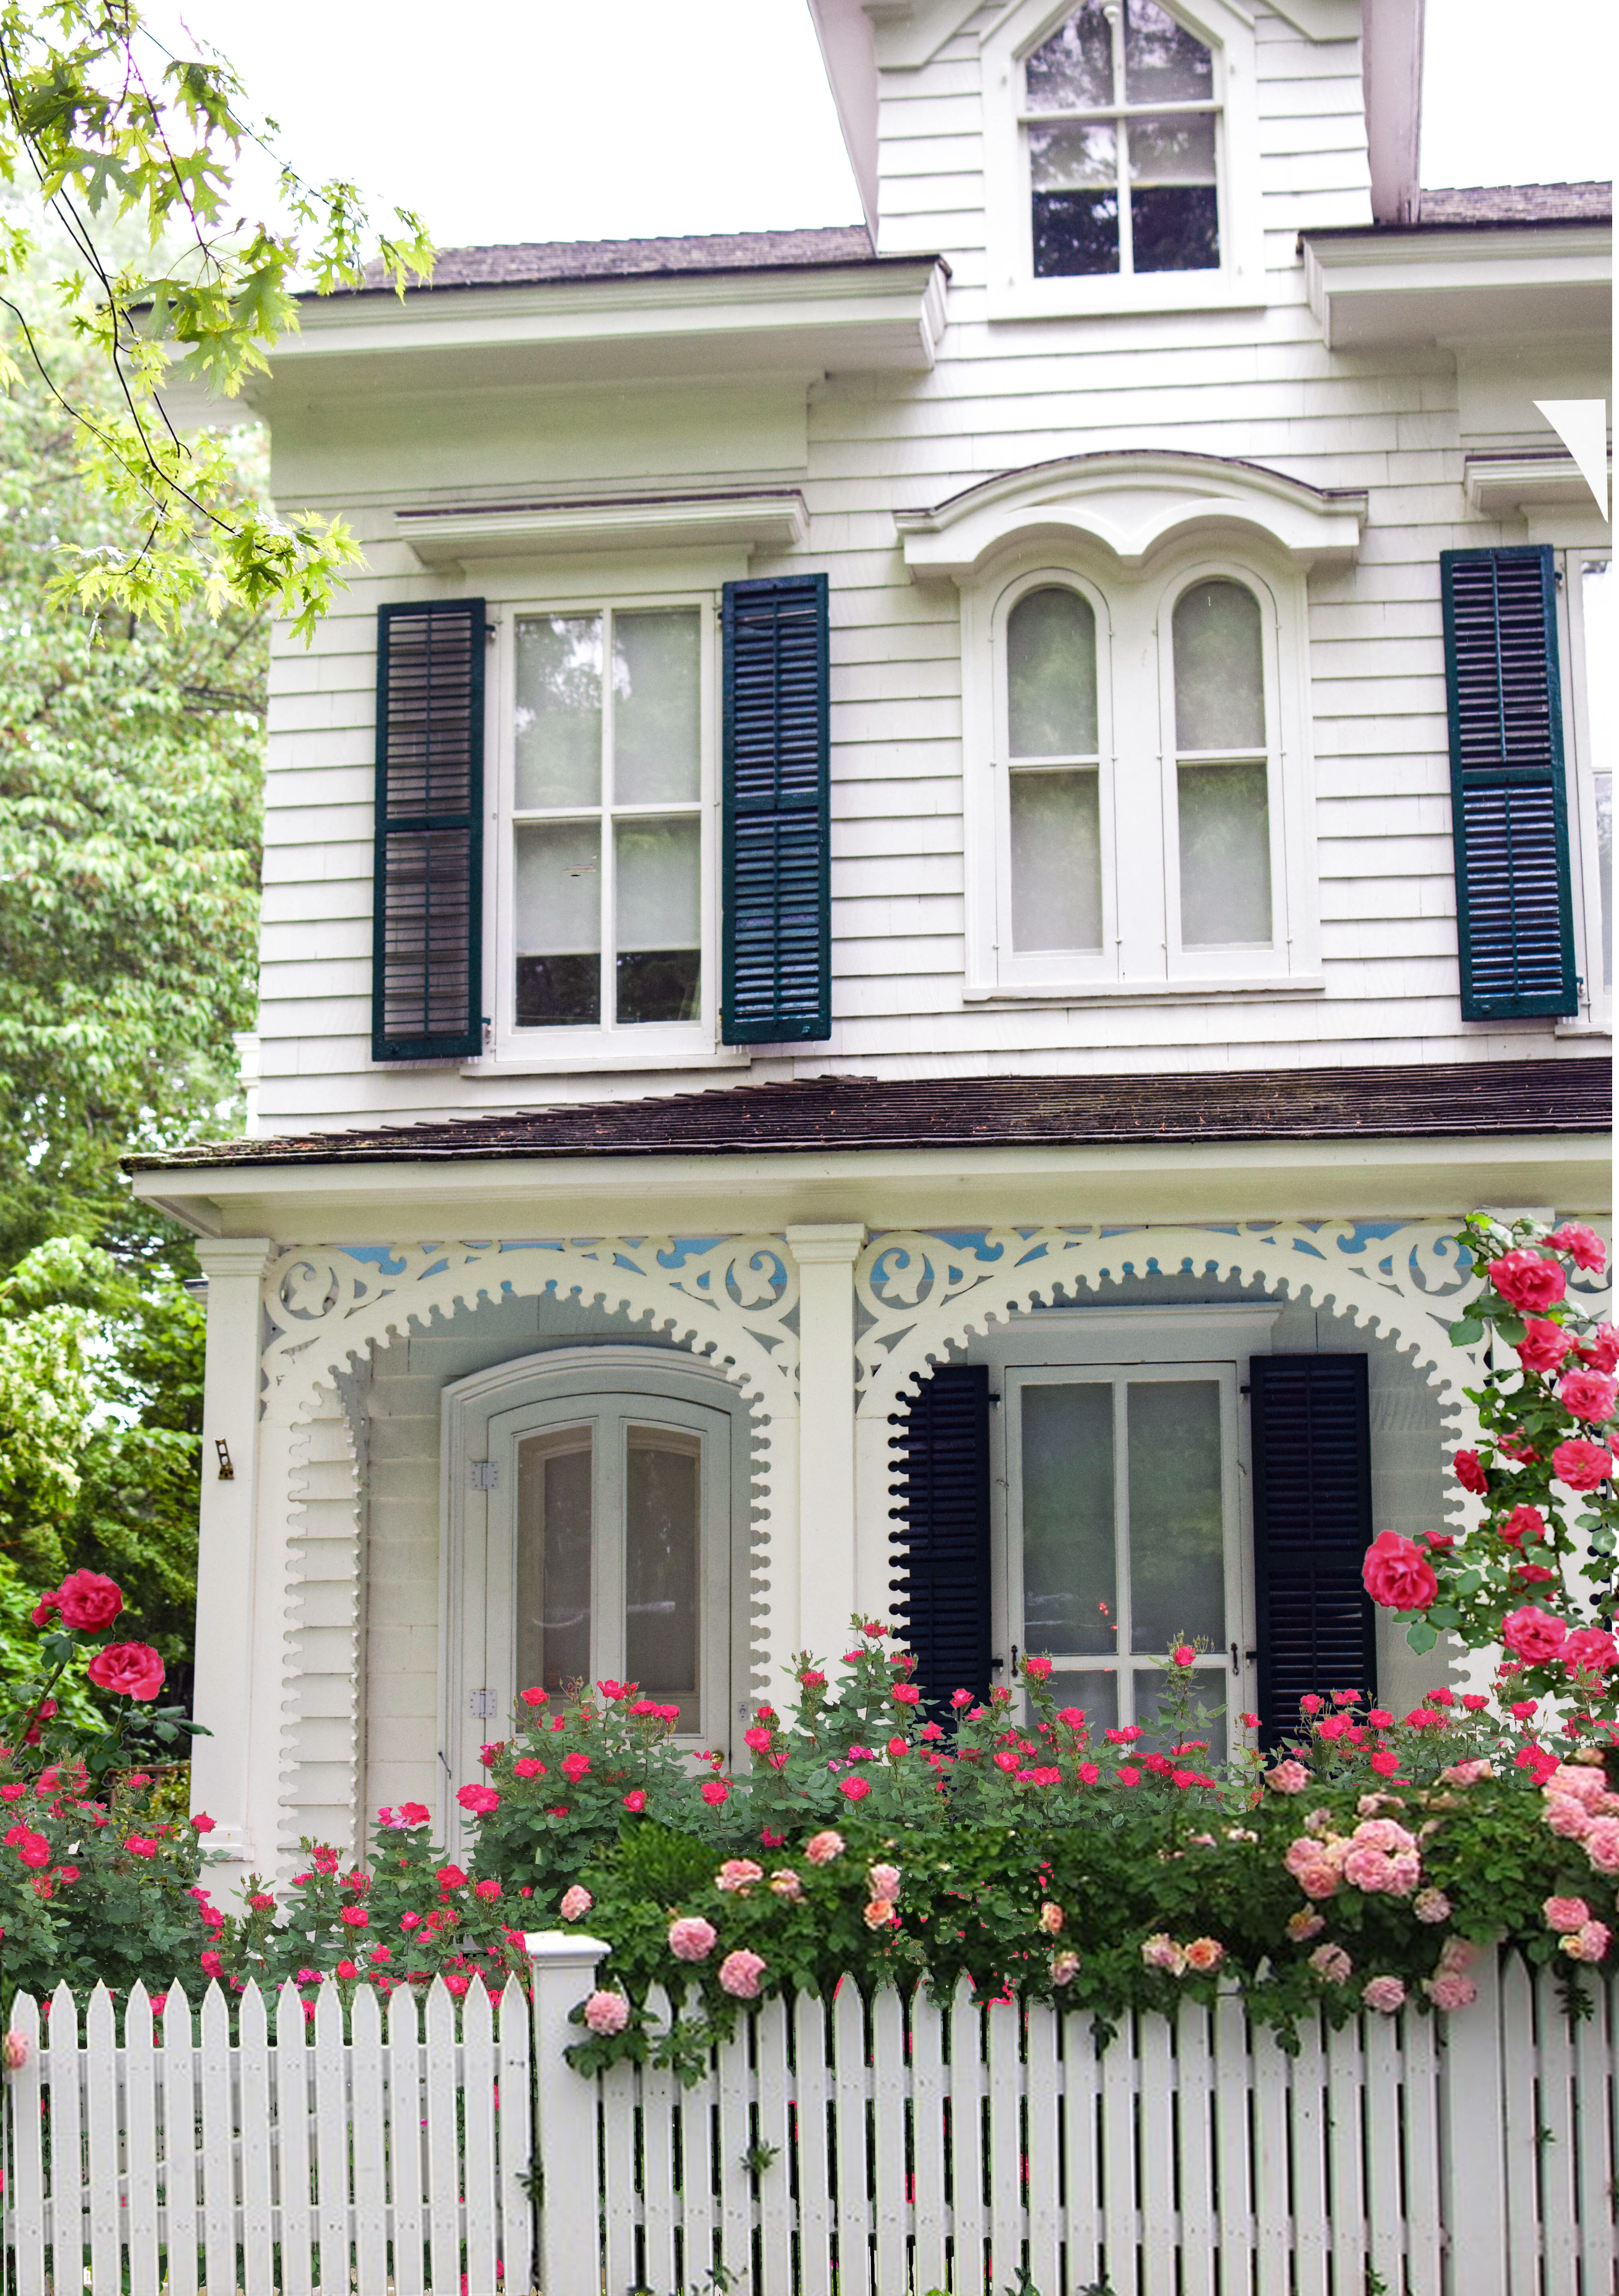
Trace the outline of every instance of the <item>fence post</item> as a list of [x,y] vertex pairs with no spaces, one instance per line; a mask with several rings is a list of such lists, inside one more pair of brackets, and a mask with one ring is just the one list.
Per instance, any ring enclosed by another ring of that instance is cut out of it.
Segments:
[[601,1939],[568,1931],[527,1933],[524,1942],[531,1967],[536,2110],[535,2165],[540,2171],[540,2219],[536,2283],[545,2296],[601,2296],[601,2242],[596,2083],[575,2073],[563,2060],[565,2046],[586,2036],[569,2023],[569,2013],[592,1988],[596,1964],[611,1948]]
[[1458,2296],[1509,2296],[1508,2274],[1503,2041],[1500,1953],[1486,1946],[1471,1972],[1478,1989],[1476,2003],[1444,2017],[1440,2054],[1440,2220],[1447,2243],[1449,2265],[1445,2285]]

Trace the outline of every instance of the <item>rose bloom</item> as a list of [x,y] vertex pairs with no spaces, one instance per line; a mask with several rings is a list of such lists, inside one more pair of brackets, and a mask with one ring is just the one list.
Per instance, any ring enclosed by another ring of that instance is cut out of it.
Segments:
[[863,1918],[866,1926],[875,1931],[898,1922],[897,1907],[889,1900],[873,1898],[863,1908]]
[[592,1994],[585,2002],[583,2013],[584,2021],[590,2032],[601,2037],[609,2037],[622,2032],[627,2024],[630,2012],[627,1999],[621,1992],[600,1989]]
[[582,1752],[576,1751],[568,1753],[564,1757],[560,1766],[563,1774],[570,1784],[576,1784],[591,1771],[591,1759]]
[[1558,1324],[1543,1319],[1530,1319],[1525,1325],[1525,1336],[1517,1350],[1525,1369],[1542,1374],[1556,1371],[1574,1343],[1572,1335]]
[[908,1682],[894,1684],[891,1694],[895,1702],[903,1705],[913,1707],[920,1703],[921,1691],[915,1684]]
[[30,2046],[28,2037],[19,2030],[8,2030],[0,2045],[0,2062],[6,2070],[18,2070],[27,2064],[30,2051]]
[[1065,1949],[1055,1954],[1051,1960],[1050,1972],[1052,1982],[1060,1987],[1071,1983],[1081,1965],[1081,1956],[1070,1949]]
[[1542,1910],[1546,1923],[1555,1933],[1566,1934],[1577,1931],[1592,1918],[1590,1906],[1583,1898],[1558,1897],[1553,1896],[1544,1901]]
[[644,1790],[635,1789],[623,1797],[623,1807],[634,1815],[644,1811],[647,1797]]
[[843,1837],[834,1830],[827,1829],[819,1832],[809,1840],[805,1846],[805,1855],[810,1863],[816,1866],[827,1865],[844,1852],[846,1846]]
[[1224,1957],[1225,1948],[1221,1941],[1208,1937],[1200,1937],[1189,1942],[1184,1950],[1187,1967],[1195,1972],[1206,1973],[1218,1968]]
[[1600,1675],[1611,1669],[1619,1660],[1619,1647],[1612,1635],[1596,1628],[1584,1628],[1569,1634],[1561,1655],[1571,1676],[1580,1671]]
[[767,1751],[772,1742],[772,1734],[769,1728],[756,1724],[743,1733],[744,1743],[753,1751],[759,1752]]
[[1611,1324],[1598,1324],[1589,1341],[1576,1344],[1574,1353],[1590,1367],[1609,1374],[1619,1369],[1619,1329]]
[[1066,1916],[1063,1908],[1055,1903],[1048,1901],[1042,1904],[1037,1919],[1037,1925],[1043,1933],[1053,1936],[1059,1934],[1065,1924]]
[[668,1931],[668,1944],[675,1957],[686,1962],[695,1962],[706,1959],[717,1940],[717,1932],[708,1922],[699,1916],[684,1916],[673,1921]]
[[1303,1792],[1310,1784],[1311,1775],[1305,1765],[1297,1759],[1289,1758],[1279,1763],[1265,1774],[1265,1784],[1277,1792],[1290,1794]]
[[1506,1545],[1516,1546],[1525,1539],[1543,1540],[1546,1535],[1545,1521],[1541,1513],[1532,1505],[1525,1504],[1515,1506],[1505,1521],[1499,1528],[1499,1535]]
[[156,1651],[142,1643],[106,1645],[89,1660],[86,1672],[93,1684],[114,1694],[145,1701],[154,1698],[162,1687],[165,1673],[163,1662]]
[[763,1957],[747,1949],[737,1949],[729,1954],[721,1964],[718,1973],[721,1988],[734,1997],[743,1999],[757,1998],[760,1989],[760,1980],[766,1965]]
[[1172,1654],[1173,1663],[1178,1667],[1185,1669],[1191,1666],[1195,1662],[1196,1652],[1192,1646],[1186,1644],[1181,1644],[1175,1648]]
[[840,1783],[838,1790],[851,1801],[855,1802],[866,1797],[871,1792],[870,1783],[863,1776],[845,1777]]
[[1166,1933],[1157,1933],[1143,1941],[1141,1950],[1143,1962],[1147,1966],[1178,1976],[1185,1973],[1186,1957],[1183,1949]]
[[1438,1591],[1436,1577],[1420,1547],[1394,1531],[1381,1532],[1365,1555],[1362,1574],[1365,1588],[1376,1604],[1399,1610],[1427,1608],[1435,1599]]
[[1457,1477],[1466,1489],[1478,1495],[1485,1494],[1488,1488],[1487,1477],[1478,1454],[1470,1448],[1462,1448],[1454,1453],[1452,1464]]
[[81,1569],[66,1577],[52,1599],[64,1626],[74,1630],[99,1632],[110,1625],[125,1606],[121,1591],[110,1578]]
[[19,1859],[24,1866],[36,1871],[48,1866],[51,1862],[50,1844],[46,1837],[23,1829],[20,1841],[16,1844]]
[[543,1687],[532,1686],[522,1691],[520,1695],[523,1702],[532,1707],[541,1706],[548,1702],[548,1693]]
[[592,1894],[581,1885],[575,1883],[561,1897],[559,1911],[561,1918],[569,1922],[577,1921],[592,1909],[594,1901]]
[[715,1887],[723,1891],[743,1891],[764,1879],[764,1870],[756,1862],[747,1858],[733,1858],[724,1861],[716,1874]]
[[1569,1373],[1562,1381],[1558,1390],[1559,1400],[1573,1416],[1594,1423],[1603,1423],[1612,1418],[1619,1398],[1619,1380],[1591,1369],[1582,1369]]
[[1440,1783],[1468,1786],[1493,1775],[1492,1764],[1484,1758],[1475,1757],[1467,1759],[1444,1769],[1440,1775]]
[[1372,1977],[1361,1988],[1361,1998],[1367,2006],[1380,2013],[1392,2014],[1403,2006],[1406,1997],[1406,1987],[1402,1980],[1390,1974]]
[[902,1880],[901,1870],[891,1864],[879,1863],[871,1866],[868,1871],[868,1882],[873,1898],[891,1903],[896,1899],[900,1890]]
[[1572,1438],[1557,1446],[1552,1454],[1552,1466],[1557,1476],[1571,1488],[1577,1491],[1595,1490],[1613,1472],[1613,1456],[1604,1445],[1581,1438]]
[[1477,1987],[1472,1980],[1458,1972],[1444,1971],[1424,1981],[1423,1989],[1435,2008],[1447,2013],[1458,2011],[1472,2005],[1477,1999]]
[[1549,1247],[1569,1253],[1579,1268],[1601,1273],[1606,1264],[1606,1250],[1602,1239],[1588,1226],[1574,1223],[1566,1223],[1549,1234],[1545,1241]]
[[1603,1816],[1591,1821],[1584,1835],[1584,1846],[1588,1860],[1594,1871],[1609,1877],[1619,1875],[1619,1817]]
[[1287,1935],[1294,1942],[1304,1942],[1319,1934],[1326,1925],[1325,1918],[1310,1906],[1300,1909],[1289,1917],[1286,1924]]
[[1602,1922],[1592,1920],[1581,1927],[1577,1931],[1563,1936],[1560,1940],[1560,1950],[1570,1958],[1583,1964],[1593,1964],[1600,1963],[1607,1953],[1611,1941],[1611,1931]]
[[1412,1901],[1412,1909],[1418,1920],[1427,1924],[1438,1924],[1449,1920],[1452,1911],[1451,1902],[1442,1890],[1431,1886],[1419,1890]]
[[778,1869],[771,1874],[768,1886],[772,1893],[789,1901],[796,1902],[801,1899],[804,1894],[802,1882],[797,1874],[791,1869]]
[[480,1816],[489,1814],[500,1806],[500,1795],[495,1789],[476,1784],[467,1784],[458,1791],[456,1800],[462,1808],[470,1813]]
[[514,1774],[517,1777],[527,1779],[547,1774],[547,1766],[536,1757],[525,1756],[516,1759],[512,1765]]
[[1546,1259],[1534,1249],[1519,1247],[1487,1265],[1485,1271],[1499,1294],[1524,1314],[1540,1314],[1564,1299],[1567,1286],[1565,1273],[1556,1261]]
[[1527,1604],[1503,1619],[1500,1635],[1507,1647],[1532,1664],[1544,1662],[1558,1657],[1566,1639],[1567,1630],[1563,1621],[1536,1606]]

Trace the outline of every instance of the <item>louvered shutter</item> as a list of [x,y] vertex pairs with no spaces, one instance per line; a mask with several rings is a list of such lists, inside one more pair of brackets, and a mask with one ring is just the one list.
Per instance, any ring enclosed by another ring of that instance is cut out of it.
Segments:
[[1521,547],[1444,552],[1441,559],[1448,694],[1453,824],[1463,1019],[1482,1021],[1511,1016],[1571,1015],[1578,1011],[1569,874],[1553,560],[1549,547]]
[[1361,1580],[1363,1556],[1372,1537],[1367,1360],[1357,1355],[1255,1357],[1251,1362],[1252,1446],[1258,1641],[1258,1702],[1263,1741],[1269,1746],[1299,1728],[1298,1700],[1306,1693],[1347,1688],[1376,1692],[1374,1613]]
[[929,1705],[943,1707],[958,1686],[987,1696],[991,1668],[989,1373],[985,1366],[949,1365],[920,1382],[920,1390],[907,1413],[891,1419],[904,1473],[902,1504],[893,1511],[904,1526],[895,1537],[904,1576],[895,1581],[905,1641],[918,1660],[914,1678]]
[[372,1005],[372,1058],[389,1062],[469,1057],[481,1051],[481,918],[485,603],[477,599],[382,606],[379,611]]
[[723,1039],[729,1044],[825,1039],[830,1035],[830,824],[828,593],[825,575],[727,583],[724,597]]

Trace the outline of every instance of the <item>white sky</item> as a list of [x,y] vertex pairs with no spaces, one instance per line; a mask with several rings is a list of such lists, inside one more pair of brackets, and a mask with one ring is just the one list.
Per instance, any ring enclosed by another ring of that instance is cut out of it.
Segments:
[[[601,238],[802,226],[856,221],[860,212],[805,0],[483,0],[455,12],[406,0],[151,0],[150,20],[177,45],[179,19],[232,58],[258,110],[281,122],[281,148],[304,175],[357,180],[380,212],[397,202],[419,209],[440,246],[503,240]],[[1581,179],[1612,173],[1612,0],[1428,0],[1423,181],[1433,185]]]

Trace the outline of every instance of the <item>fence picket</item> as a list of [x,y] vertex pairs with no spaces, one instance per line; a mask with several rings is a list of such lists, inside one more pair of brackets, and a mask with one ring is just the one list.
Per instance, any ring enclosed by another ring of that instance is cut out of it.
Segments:
[[17,2296],[45,2296],[45,2192],[43,2134],[45,2086],[40,2048],[40,2015],[37,2003],[29,1996],[18,1996],[12,2005],[9,2030],[18,2036],[27,2050],[23,2064],[9,2077],[5,2092],[5,2126],[10,2136],[9,2160],[0,2146],[0,2170],[9,2169],[12,2202],[7,2222],[15,2248]]
[[92,2285],[122,2286],[118,2057],[115,2014],[110,1995],[103,1984],[95,1985],[86,2014],[82,2062],[85,2103],[86,2182],[89,2207]]
[[1026,2014],[1029,2277],[1037,2288],[1056,2290],[1062,2285],[1059,2210],[1060,2179],[1059,2131],[1059,2083],[1057,2012],[1047,2003],[1030,2002]]
[[1508,2130],[1501,2100],[1510,2107],[1522,2082],[1517,2067],[1510,2084],[1505,2080],[1498,1961],[1494,1955],[1485,1955],[1475,1972],[1479,1994],[1474,2013],[1448,2021],[1440,2088],[1441,2208],[1450,2239],[1450,2286],[1470,2296],[1508,2296],[1507,2230]]
[[681,2087],[677,2104],[680,2129],[680,2209],[686,2284],[697,2289],[709,2283],[715,2261],[714,2143],[715,2080],[712,2061],[694,2084]]
[[1137,2019],[1141,2097],[1138,2121],[1138,2163],[1143,2276],[1148,2292],[1173,2284],[1175,2268],[1173,2090],[1176,2070],[1171,2049],[1173,2030],[1166,2017],[1157,2016]]
[[249,1983],[238,2000],[237,2067],[241,2164],[241,2235],[246,2296],[270,2296],[274,2276],[274,2226],[272,2210],[272,2125],[270,2111],[270,2056],[265,2002],[257,1984]]
[[826,2020],[822,1999],[801,1993],[794,2005],[794,2027],[799,2201],[799,2276],[804,2296],[831,2296],[833,2213],[831,2204]]
[[461,2268],[461,2171],[455,2076],[455,2026],[454,2003],[441,1978],[435,1977],[429,1989],[425,2009],[427,2210],[429,2243],[429,2285],[437,2296],[459,2290]]
[[288,1980],[278,1995],[274,2050],[274,2086],[278,2136],[276,2187],[279,2203],[282,2296],[309,2296],[313,2286],[309,2058],[304,2002],[295,1984]]
[[915,2285],[920,2291],[945,2287],[948,2279],[946,2188],[947,2137],[945,2116],[946,2079],[944,2016],[937,2004],[920,1986],[910,2001],[914,2166],[913,2220]]
[[1289,2296],[1291,2277],[1288,2261],[1296,2211],[1294,2189],[1289,2172],[1288,2120],[1288,2062],[1270,2029],[1257,2029],[1251,2033],[1254,2086],[1253,2207],[1256,2237],[1256,2296]]
[[636,2068],[627,2060],[607,2069],[600,2083],[604,2136],[604,2216],[606,2286],[609,2291],[639,2287],[645,2283],[636,2251],[638,2166],[634,2153],[638,2115]]
[[75,1999],[65,1983],[59,1984],[51,1998],[48,2013],[50,2124],[49,2134],[53,2288],[60,2290],[76,2289],[82,2284],[85,2259],[81,2094],[78,2012]]
[[126,2004],[124,2023],[126,2232],[129,2296],[158,2296],[159,2281],[157,2187],[156,2057],[151,2003],[143,1983],[135,1981]]
[[[494,2086],[495,2067],[492,2001],[486,1985],[474,1981],[462,2001],[463,2168],[465,2203],[465,2268],[469,2288],[494,2289],[496,2276],[496,2171]],[[560,2066],[552,2075],[552,2079],[577,2079]],[[595,2099],[587,2089],[584,2096],[593,2114]],[[372,2296],[364,2288],[359,2296]]]
[[168,2296],[196,2296],[199,2282],[198,2166],[200,2155],[200,2106],[192,2004],[177,1980],[169,1988],[163,2022],[162,2080],[163,2114],[163,2177],[167,2238],[165,2247]]
[[1141,2296],[1138,2264],[1139,2217],[1136,2139],[1137,2067],[1133,2015],[1124,2015],[1116,2036],[1100,2055],[1101,2112],[1100,2176],[1107,2280],[1113,2296]]
[[[757,2073],[756,2085],[757,2142],[774,2152],[776,2159],[758,2175],[761,2280],[762,2296],[790,2296],[793,2276],[790,2151],[792,2130],[789,2114],[789,2030],[787,2003],[778,1996],[764,2004],[756,2022]],[[609,2274],[609,2287],[618,2284]]]
[[984,2280],[985,2226],[983,2185],[983,2084],[980,2055],[983,2013],[966,1977],[958,1980],[948,2016],[951,2140],[950,2162],[951,2218],[953,2237],[954,2284],[964,2290],[977,2287]]
[[1289,2064],[1288,2081],[1294,2177],[1293,2255],[1296,2296],[1329,2296],[1329,2202],[1326,2158],[1325,2055],[1320,2025],[1300,2031],[1298,2050]]
[[368,1984],[356,1989],[350,2013],[349,2074],[353,2194],[353,2241],[357,2296],[388,2296],[385,2099],[380,2006],[375,1990]]
[[209,2290],[236,2287],[236,2262],[238,2135],[233,2104],[229,2008],[217,1982],[210,1982],[201,2007],[199,2084],[203,2127],[200,2156],[206,2278]]
[[1611,1984],[1595,1986],[1592,2013],[1579,2022],[1574,2038],[1577,2111],[1577,2207],[1589,2288],[1601,2291],[1619,2283],[1614,2202],[1619,2162],[1614,2141],[1619,2098],[1615,2094],[1615,2056],[1619,2050],[1619,2030],[1615,2030],[1619,1996]]
[[1175,2150],[1181,2196],[1178,2232],[1183,2296],[1215,2296],[1215,2185],[1213,2128],[1212,2013],[1199,2004],[1182,2002],[1175,2025]]
[[907,2236],[911,2212],[907,2192],[907,2146],[908,2089],[904,2019],[900,1996],[891,1984],[884,1984],[871,2002],[871,2177],[876,2288],[880,2292],[904,2287],[906,2276]]
[[[534,2265],[533,2207],[521,2180],[530,2167],[534,2150],[530,2083],[533,2055],[531,2021],[524,1991],[515,1976],[510,1976],[500,1999],[498,2026],[498,2132],[500,2170],[501,2241],[504,2287],[522,2291],[530,2285]],[[396,2276],[395,2296],[406,2296],[405,2284]]]
[[1568,2018],[1543,1989],[1536,2000],[1536,2050],[1540,2102],[1538,2129],[1541,2168],[1540,2223],[1543,2296],[1577,2296],[1582,2246],[1577,2191],[1576,2121],[1574,2095],[1574,2052]]
[[1335,2030],[1327,2039],[1325,2062],[1329,2086],[1324,2112],[1329,2177],[1333,2283],[1363,2286],[1371,2218],[1399,2226],[1398,2156],[1401,2070],[1395,2020],[1373,2014]]
[[[1403,2234],[1403,2267],[1409,2296],[1440,2296],[1443,2284],[1443,2239],[1440,2217],[1441,2161],[1439,2136],[1438,2046],[1435,2018],[1407,2018],[1403,2021],[1404,2091],[1399,2135],[1402,2154],[1401,2220],[1385,2243],[1380,2226],[1373,2222],[1372,2262],[1391,2286],[1398,2286],[1402,2255],[1399,2235]],[[1379,2259],[1385,2252],[1391,2259],[1386,2267]]]
[[[1537,2139],[1541,2115],[1540,2070],[1534,2041],[1533,1996],[1528,1971],[1516,1956],[1500,1973],[1500,2043],[1502,2065],[1512,2072],[1503,2089],[1506,2160],[1513,2170],[1506,2190],[1509,2266],[1506,2283],[1514,2296],[1539,2296],[1539,2235],[1545,2169],[1544,2149]],[[1458,2189],[1458,2199],[1465,2203],[1466,2184]]]
[[[650,2066],[641,2075],[644,2161],[643,2214],[645,2255],[642,2271],[649,2288],[675,2288],[680,2284],[675,2232],[676,2082],[673,2072]],[[666,2030],[673,2015],[672,2004],[661,1988],[649,1991],[648,2009],[656,2027]]]
[[343,2005],[336,1980],[326,1980],[317,1993],[314,2021],[315,2141],[316,2179],[316,2216],[321,2285],[348,2286],[349,2273],[348,2206],[349,2132]]
[[1255,2088],[1255,2062],[1249,2048],[1249,2029],[1239,1993],[1233,1988],[1221,1993],[1213,2016],[1213,2103],[1217,2185],[1218,2249],[1222,2296],[1248,2296],[1254,2283],[1255,2147],[1257,2130],[1249,2117],[1250,2100]]
[[986,2013],[986,2080],[989,2118],[988,2144],[991,2270],[993,2280],[1014,2282],[1023,2263],[1024,2222],[1022,2169],[1025,2151],[1021,2124],[1021,2006],[1015,1999],[993,2005]]
[[387,2153],[393,2296],[423,2296],[422,2165],[424,2125],[421,2090],[421,2050],[417,2005],[412,1988],[400,1984],[388,1997],[386,2015],[387,2044]]
[[715,2078],[717,2112],[717,2169],[720,2255],[726,2270],[751,2276],[753,2261],[752,2177],[745,2158],[754,2141],[751,2131],[752,2073],[750,2057],[756,2021],[750,2017],[740,2020],[733,2035],[718,2051]]

